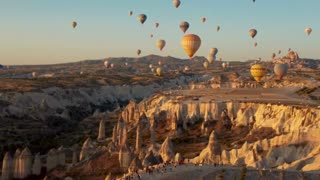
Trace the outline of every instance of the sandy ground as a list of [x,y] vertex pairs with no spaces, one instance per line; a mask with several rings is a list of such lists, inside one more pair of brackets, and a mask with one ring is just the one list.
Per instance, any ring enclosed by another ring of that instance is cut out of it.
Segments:
[[183,96],[183,99],[197,100],[206,102],[210,101],[221,102],[245,102],[262,103],[281,104],[285,105],[304,106],[317,106],[318,103],[309,99],[304,98],[294,93],[299,89],[297,88],[241,88],[237,89],[231,88],[219,88],[217,89],[207,89],[185,90],[179,90],[165,91],[164,94],[168,96],[172,96],[174,100],[174,96],[179,100],[179,96]]
[[[167,166],[165,172],[163,168],[159,168],[159,172],[156,170],[154,170],[153,174],[148,174],[144,172],[140,172],[140,179],[143,180],[209,180],[216,179],[217,175],[221,173],[224,169],[223,179],[234,180],[238,180],[241,173],[242,168],[240,167],[222,166],[216,167],[212,165],[208,165],[196,166],[192,164],[185,164],[187,165],[182,165],[175,167],[172,165]],[[246,175],[246,180],[254,180],[258,179],[273,180],[285,179],[296,180],[305,179],[316,180],[320,180],[320,172],[304,172],[304,173],[297,171],[283,171],[274,169],[262,170],[261,171],[252,168],[248,168]],[[139,179],[137,175],[133,175],[133,180],[137,180]]]

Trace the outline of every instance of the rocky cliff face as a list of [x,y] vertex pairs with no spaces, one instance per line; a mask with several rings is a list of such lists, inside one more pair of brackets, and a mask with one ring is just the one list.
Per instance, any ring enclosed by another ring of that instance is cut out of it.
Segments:
[[[304,106],[298,106],[264,103],[242,102],[224,102],[200,98],[188,98],[184,95],[158,94],[137,104],[132,102],[123,110],[122,115],[123,119],[128,123],[135,124],[138,120],[135,114],[145,113],[151,124],[160,124],[166,121],[164,129],[172,131],[178,131],[179,129],[188,134],[200,123],[209,123],[218,124],[227,119],[231,122],[232,128],[225,133],[234,134],[239,128],[244,130],[243,138],[228,145],[218,141],[225,141],[223,131],[221,139],[211,134],[208,145],[193,161],[197,163],[206,162],[213,162],[226,164],[239,165],[246,164],[253,167],[272,167],[308,170],[319,170],[320,142],[316,137],[320,137],[320,109],[314,107]],[[193,131],[198,137],[207,135],[199,131]],[[270,134],[260,138],[260,134],[267,133],[263,130],[269,130]],[[221,145],[221,155],[214,150],[220,150]],[[175,137],[176,133],[167,133]]]

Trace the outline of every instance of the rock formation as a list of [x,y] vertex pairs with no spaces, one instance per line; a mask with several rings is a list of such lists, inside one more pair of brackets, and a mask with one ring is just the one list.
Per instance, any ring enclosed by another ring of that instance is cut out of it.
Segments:
[[118,137],[117,132],[116,125],[113,129],[112,138],[112,143],[116,145],[117,141],[117,135]]
[[132,158],[132,154],[127,144],[128,143],[126,143],[122,145],[119,152],[119,163],[121,168],[127,169],[130,165]]
[[136,132],[136,140],[135,151],[137,155],[139,155],[141,148],[142,143],[141,134],[140,125],[138,125]]
[[11,180],[13,176],[13,171],[12,166],[13,168],[12,164],[13,166],[13,160],[9,152],[7,152],[4,157],[3,160],[2,165],[2,169],[1,173],[2,171],[1,178],[3,180]]
[[144,166],[146,167],[155,165],[159,163],[157,159],[154,155],[153,151],[151,150],[150,150],[145,157],[143,161],[143,166]]
[[58,152],[58,164],[64,166],[66,162],[65,148],[64,150],[63,146],[61,146],[58,150],[57,154]]
[[79,160],[81,161],[87,158],[94,153],[94,147],[90,138],[87,138],[87,139],[83,144],[80,154]]
[[13,176],[15,178],[20,178],[20,167],[19,158],[21,153],[20,149],[17,149],[14,155],[13,162],[13,169],[14,167]]
[[219,163],[221,154],[221,149],[220,145],[218,141],[217,134],[214,132],[216,131],[212,131],[210,135],[209,140],[207,147],[203,150],[202,151],[199,156],[193,159],[192,161],[195,163],[200,163],[204,162],[211,163]]
[[106,120],[102,119],[99,124],[99,127],[98,138],[96,139],[100,140],[104,140],[105,138],[105,121]]
[[178,163],[182,161],[183,159],[180,153],[176,153],[174,160],[174,162]]
[[35,175],[40,175],[41,173],[41,166],[42,168],[41,162],[40,155],[41,154],[37,153],[34,158],[34,160],[32,170],[32,174]]
[[30,175],[31,175],[32,169],[32,156],[30,150],[26,147],[21,153],[19,159],[19,167],[20,167],[19,171],[20,177],[21,179],[26,178]]
[[137,157],[135,157],[130,164],[129,168],[129,172],[131,172],[131,173],[141,169],[143,169],[143,168],[142,164],[139,158]]
[[58,157],[57,152],[55,149],[51,149],[47,154],[47,158],[46,163],[47,172],[51,171],[53,169],[58,165],[59,161]]
[[174,152],[174,148],[170,138],[168,137],[167,137],[161,146],[159,154],[160,154],[164,162],[166,162],[174,159],[175,154]]

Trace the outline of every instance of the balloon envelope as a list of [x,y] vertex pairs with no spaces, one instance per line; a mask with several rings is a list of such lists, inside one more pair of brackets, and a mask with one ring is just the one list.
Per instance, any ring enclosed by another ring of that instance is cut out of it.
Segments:
[[155,23],[155,27],[158,28],[159,27],[159,23]]
[[257,34],[257,30],[255,29],[251,29],[249,30],[249,34],[253,39]]
[[282,79],[284,75],[285,76],[286,75],[288,70],[288,66],[287,64],[277,63],[276,65],[275,63],[274,70],[275,74],[277,75],[279,79]]
[[188,55],[191,59],[200,47],[201,43],[201,40],[199,36],[194,34],[187,34],[189,35],[185,35],[182,39],[181,44],[187,55]]
[[189,23],[185,21],[184,21],[182,22],[181,22],[179,26],[180,26],[180,28],[184,34],[188,29],[189,27]]
[[138,15],[138,19],[142,25],[143,23],[144,25],[145,20],[146,22],[147,16],[145,14],[142,14]]
[[203,23],[206,22],[206,18],[204,17],[201,19]]
[[139,48],[137,51],[137,55],[140,55],[141,54],[141,50]]
[[204,68],[207,69],[209,65],[209,64],[206,60],[203,64]]
[[129,11],[129,15],[132,16],[133,15],[133,11]]
[[312,30],[310,27],[309,27],[305,29],[305,33],[309,36],[311,34]]
[[210,54],[214,56],[216,56],[218,52],[218,49],[216,48],[211,48],[210,50]]
[[220,30],[220,26],[217,26],[217,32],[221,31]]
[[162,75],[162,70],[159,66],[156,70],[157,75],[160,76]]
[[77,22],[73,21],[71,24],[71,25],[74,29],[77,25]]
[[163,48],[164,48],[166,44],[165,40],[158,40],[156,44],[157,46],[160,50],[161,52]]
[[173,0],[173,4],[175,8],[178,8],[179,7],[181,3],[180,0]]
[[208,62],[211,63],[217,58],[211,54],[209,54],[207,58]]
[[253,65],[252,65],[250,70],[251,74],[256,81],[259,82],[261,81],[262,77],[266,74],[266,70],[262,64],[255,64]]

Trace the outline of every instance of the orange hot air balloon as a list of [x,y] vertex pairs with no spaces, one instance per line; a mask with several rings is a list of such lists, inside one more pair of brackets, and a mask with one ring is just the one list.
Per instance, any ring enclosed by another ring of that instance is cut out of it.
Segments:
[[204,17],[201,19],[203,23],[206,22],[206,18]]
[[159,27],[159,23],[157,21],[155,24],[156,29],[157,28]]
[[255,29],[251,29],[249,30],[249,34],[253,39],[257,34],[257,30]]
[[173,4],[175,8],[178,8],[179,7],[181,3],[180,0],[173,0]]
[[163,48],[164,48],[166,44],[165,40],[158,40],[156,44],[157,46],[160,50],[161,52]]
[[251,74],[253,77],[257,82],[261,82],[262,77],[266,74],[266,70],[263,65],[258,63],[259,64],[254,64],[253,67],[252,65],[250,70]]
[[74,29],[77,25],[77,22],[73,21],[71,24],[71,25]]
[[201,40],[199,36],[194,34],[189,34],[185,35],[182,39],[181,44],[186,53],[189,56],[190,60],[197,51],[200,47],[201,44]]

